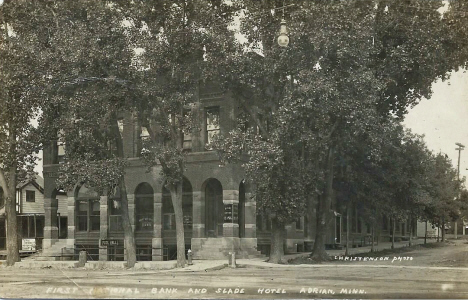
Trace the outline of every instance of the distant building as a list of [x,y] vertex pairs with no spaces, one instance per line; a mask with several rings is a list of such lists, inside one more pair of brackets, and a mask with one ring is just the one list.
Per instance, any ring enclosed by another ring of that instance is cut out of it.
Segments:
[[[34,179],[30,179],[17,185],[16,192],[16,196],[17,200],[16,207],[18,222],[18,227],[20,250],[28,250],[35,251],[42,248],[42,242],[44,235],[45,218],[44,199],[44,180],[40,175]],[[5,213],[5,202],[3,189],[0,186],[0,249],[6,249],[6,236]],[[62,224],[64,228],[60,227],[60,237],[66,237],[67,229],[67,221],[62,219],[67,216],[66,197],[65,193],[61,193],[56,196],[59,200],[59,208],[57,216],[60,220],[58,224]]]
[[441,232],[438,227],[429,222],[422,222],[418,221],[417,224],[417,237],[420,238],[424,238],[425,236],[428,238],[437,238],[438,236],[442,236]]

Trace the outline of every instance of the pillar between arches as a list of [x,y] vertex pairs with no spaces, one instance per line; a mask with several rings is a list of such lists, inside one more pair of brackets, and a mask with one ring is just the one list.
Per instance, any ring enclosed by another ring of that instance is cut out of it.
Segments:
[[257,229],[256,222],[256,203],[255,198],[252,198],[251,193],[246,193],[245,196],[245,209],[244,207],[245,215],[245,238],[256,238],[256,233]]
[[57,215],[58,207],[58,199],[54,198],[44,198],[44,210],[45,218],[44,231],[43,248],[45,249],[49,248],[58,241],[58,219]]
[[163,250],[162,227],[162,193],[154,193],[154,208],[153,227],[152,250],[152,261],[163,261]]
[[68,196],[67,203],[67,221],[68,225],[67,242],[67,247],[70,248],[74,248],[75,246],[75,234],[76,230],[75,223],[75,213],[76,206],[75,201],[75,197],[71,196]]
[[192,234],[192,238],[201,238],[205,237],[205,202],[203,198],[202,200],[202,192],[200,191],[194,191],[192,192],[193,198],[193,213]]
[[108,250],[107,246],[101,246],[101,240],[104,240],[108,238],[108,196],[106,195],[100,197],[100,229],[99,250],[99,260],[102,261],[107,261],[108,259]]
[[239,190],[223,190],[223,195],[224,213],[223,220],[224,218],[223,225],[223,237],[239,237],[238,211],[239,197]]

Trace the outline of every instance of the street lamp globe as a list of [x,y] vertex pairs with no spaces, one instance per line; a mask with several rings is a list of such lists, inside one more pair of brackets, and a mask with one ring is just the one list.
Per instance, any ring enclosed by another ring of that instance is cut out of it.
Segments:
[[287,47],[289,43],[289,38],[287,34],[286,22],[283,18],[281,22],[280,33],[277,40],[280,47]]

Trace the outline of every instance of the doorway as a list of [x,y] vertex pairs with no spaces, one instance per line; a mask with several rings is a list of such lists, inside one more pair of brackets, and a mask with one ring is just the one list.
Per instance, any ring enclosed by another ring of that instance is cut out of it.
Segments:
[[223,216],[224,212],[223,197],[223,192],[221,183],[215,179],[208,179],[205,184],[205,190],[204,188],[205,196],[205,231],[206,237],[217,237],[223,235]]

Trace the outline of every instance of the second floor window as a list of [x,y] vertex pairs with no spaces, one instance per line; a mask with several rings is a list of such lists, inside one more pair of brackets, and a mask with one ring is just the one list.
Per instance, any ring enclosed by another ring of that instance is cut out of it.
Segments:
[[26,202],[35,202],[35,191],[31,191],[27,190],[26,193]]
[[298,218],[295,223],[296,229],[297,230],[302,230],[304,229],[303,224],[301,221],[302,221],[301,218]]
[[65,154],[65,143],[63,139],[64,135],[64,131],[62,130],[61,129],[58,133],[57,148],[58,163],[63,163]]
[[220,133],[219,118],[220,113],[219,108],[220,107],[212,107],[207,109],[206,110],[206,143],[209,144],[213,141],[214,137]]

